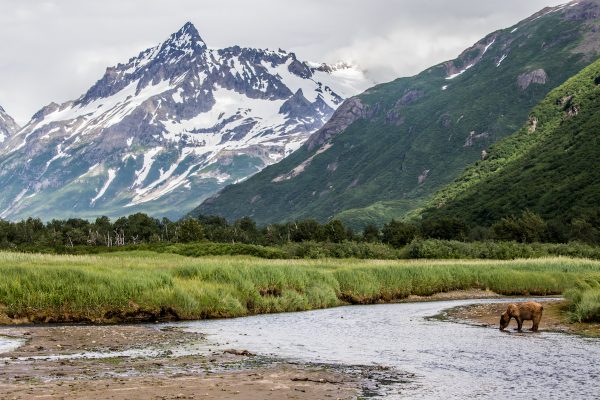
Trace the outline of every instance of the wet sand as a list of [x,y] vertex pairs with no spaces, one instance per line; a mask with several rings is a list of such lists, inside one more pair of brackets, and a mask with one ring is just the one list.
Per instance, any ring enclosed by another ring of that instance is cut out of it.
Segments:
[[[172,330],[160,330],[150,326],[45,326],[0,328],[0,334],[25,339],[26,343],[15,351],[0,355],[0,399],[24,399],[47,398],[74,399],[88,398],[101,399],[298,399],[302,398],[323,399],[352,399],[357,397],[364,383],[362,374],[336,371],[334,367],[293,364],[221,352],[216,353],[175,356],[167,349],[172,345],[203,341],[201,335]],[[83,352],[116,353],[146,348],[166,349],[151,356],[129,357],[113,357],[94,359],[72,357]]]
[[[543,303],[544,309],[542,318],[539,329],[542,330],[582,335],[592,337],[600,337],[600,324],[590,323],[571,323],[566,312],[567,302],[563,300],[559,301],[548,301]],[[489,304],[479,304],[457,307],[442,313],[441,317],[445,318],[458,322],[464,321],[474,324],[489,327],[499,327],[499,319],[501,314],[507,309],[507,303],[491,303]],[[531,329],[532,321],[524,321],[523,326],[523,330]],[[517,325],[516,321],[512,319],[507,329],[514,330]]]

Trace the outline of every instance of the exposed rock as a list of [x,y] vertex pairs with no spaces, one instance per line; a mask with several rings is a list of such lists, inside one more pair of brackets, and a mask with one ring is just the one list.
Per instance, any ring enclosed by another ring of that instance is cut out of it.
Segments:
[[568,108],[571,104],[574,98],[573,94],[568,96],[565,96],[561,98],[556,101],[556,104],[563,107],[563,109],[564,109]]
[[420,90],[409,89],[396,103],[394,106],[398,108],[406,106],[415,102],[420,99],[424,96],[424,91]]
[[487,151],[484,149],[483,151],[482,149],[481,156],[481,160],[483,161],[487,159],[489,155]]
[[[304,95],[302,89],[298,89],[298,91],[283,104],[280,109],[280,113],[286,115],[291,118],[301,118],[312,114],[314,107],[313,103],[307,100]],[[324,103],[320,106],[322,107],[324,112],[327,112],[331,114],[334,111]]]
[[8,140],[13,134],[19,130],[19,127],[12,117],[8,115],[4,109],[0,105],[0,144]]
[[251,204],[253,204],[262,198],[261,197],[261,196],[257,194],[258,195],[253,196],[251,200],[250,201]]
[[297,60],[295,60],[288,66],[288,70],[292,73],[305,79],[308,79],[312,77],[313,73],[309,67],[304,63],[301,62]]
[[584,21],[595,20],[600,18],[600,5],[597,0],[585,0],[577,3],[573,3],[571,7],[567,7],[565,13],[565,19],[576,21]]
[[331,143],[326,143],[320,147],[315,153],[300,164],[292,170],[286,174],[281,175],[276,177],[271,181],[275,183],[281,182],[292,179],[302,173],[311,163],[314,158],[319,155],[326,151],[333,146]]
[[557,100],[557,105],[561,106],[567,117],[572,117],[577,116],[580,110],[579,106],[575,102],[575,97],[574,95],[570,95],[561,98]]
[[330,172],[335,172],[337,170],[338,166],[338,161],[331,163],[328,164],[327,169]]
[[330,120],[320,129],[316,132],[307,140],[306,145],[310,151],[321,146],[343,131],[358,119],[363,118],[366,114],[366,108],[358,97],[353,97],[346,100],[333,114]]
[[530,85],[534,83],[539,84],[546,84],[548,77],[546,72],[542,69],[537,69],[532,71],[519,75],[517,79],[517,83],[521,90],[526,90]]
[[580,110],[579,106],[575,105],[570,106],[566,111],[567,116],[569,117],[573,117],[578,115]]
[[536,117],[532,116],[531,115],[528,121],[528,133],[533,133],[536,131],[538,124],[538,120]]
[[405,119],[404,115],[401,115],[399,110],[395,109],[392,109],[386,113],[386,124],[391,125],[400,126],[404,124],[405,120]]
[[400,126],[404,124],[405,120],[405,117],[402,113],[402,109],[407,106],[421,99],[424,95],[424,91],[420,90],[409,89],[404,93],[400,99],[398,99],[393,108],[390,109],[386,114],[386,123],[390,125]]
[[[444,64],[446,71],[446,76],[450,77],[464,71],[468,67],[472,67],[478,63],[482,58],[486,50],[497,38],[497,34],[488,35],[488,36],[471,47],[462,52],[456,60],[449,61]],[[457,61],[463,62],[457,66]]]
[[464,144],[463,147],[472,147],[474,144],[476,140],[487,138],[489,135],[489,133],[485,132],[478,134],[477,135],[475,131],[471,131]]
[[427,170],[425,170],[419,175],[418,180],[418,184],[420,185],[424,183],[430,171],[428,168]]

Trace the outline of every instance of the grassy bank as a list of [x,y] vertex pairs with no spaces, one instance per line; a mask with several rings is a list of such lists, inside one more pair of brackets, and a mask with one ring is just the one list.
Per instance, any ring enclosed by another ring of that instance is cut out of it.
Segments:
[[82,256],[66,256],[13,253],[0,253],[0,321],[11,322],[89,321],[93,322],[232,317],[263,313],[306,310],[348,304],[364,304],[398,300],[411,295],[428,295],[455,290],[488,289],[506,295],[538,295],[559,294],[584,282],[600,283],[600,261],[562,258],[504,261],[438,261],[290,260],[269,260],[246,257],[228,257],[194,258],[150,252],[128,252]]
[[584,284],[577,288],[568,290],[565,294],[565,297],[571,302],[570,306],[569,315],[572,322],[595,322],[600,323],[600,285],[598,281],[592,281]]

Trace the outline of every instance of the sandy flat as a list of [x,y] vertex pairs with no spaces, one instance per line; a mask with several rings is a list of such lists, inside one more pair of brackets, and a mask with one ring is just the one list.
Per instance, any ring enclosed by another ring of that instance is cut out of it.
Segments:
[[[283,362],[254,361],[254,357],[229,354],[222,351],[201,355],[172,356],[168,349],[171,345],[203,341],[201,335],[172,330],[160,330],[148,325],[113,326],[62,326],[6,327],[0,329],[0,334],[25,339],[26,343],[14,352],[0,355],[2,367],[0,374],[0,398],[9,399],[177,399],[354,399],[360,393],[361,377],[321,366],[292,364]],[[167,349],[153,356],[133,357],[112,357],[101,359],[77,359],[69,356],[84,352],[109,352],[117,354],[125,350],[149,348]]]

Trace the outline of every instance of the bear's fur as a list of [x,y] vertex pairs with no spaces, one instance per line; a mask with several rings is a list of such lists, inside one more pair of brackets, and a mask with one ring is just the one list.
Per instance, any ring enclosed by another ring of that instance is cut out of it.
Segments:
[[535,302],[525,302],[523,303],[513,303],[509,304],[506,311],[501,315],[500,322],[500,330],[504,330],[509,324],[511,319],[513,318],[517,321],[518,327],[518,331],[522,330],[523,321],[528,320],[533,320],[533,325],[531,330],[535,332],[538,331],[539,324],[543,313],[543,308],[542,304]]

